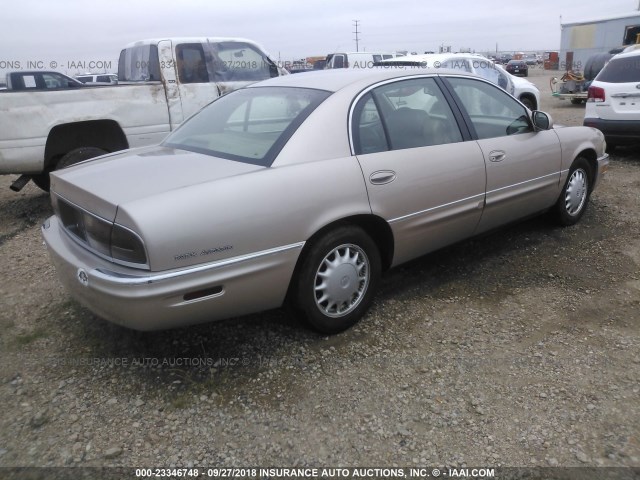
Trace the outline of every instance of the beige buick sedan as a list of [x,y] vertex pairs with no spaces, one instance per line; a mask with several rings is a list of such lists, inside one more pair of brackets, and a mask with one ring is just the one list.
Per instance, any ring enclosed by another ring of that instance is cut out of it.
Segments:
[[533,214],[549,211],[563,225],[575,224],[585,212],[590,195],[609,164],[602,133],[587,127],[555,128],[548,114],[530,110],[497,86],[476,77],[440,70],[415,72],[399,68],[361,71],[320,71],[271,79],[220,97],[183,124],[160,145],[103,156],[51,173],[51,195],[55,213],[41,228],[59,276],[71,294],[100,317],[138,330],[155,330],[227,318],[292,304],[319,332],[336,333],[351,326],[366,313],[385,270],[439,248]]

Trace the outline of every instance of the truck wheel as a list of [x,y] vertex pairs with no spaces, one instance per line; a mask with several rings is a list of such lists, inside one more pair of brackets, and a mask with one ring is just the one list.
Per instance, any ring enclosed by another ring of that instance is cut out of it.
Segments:
[[54,170],[58,170],[80,162],[89,159],[108,153],[108,152],[102,149],[94,147],[82,147],[73,150],[64,155],[55,165]]
[[[107,151],[94,147],[82,147],[73,150],[64,155],[54,166],[53,170],[58,170],[87,159],[93,158],[108,153]],[[50,188],[50,182],[49,171],[45,171],[44,173],[36,175],[32,175],[33,182],[40,188],[46,192],[49,192]]]
[[574,98],[570,99],[570,102],[575,105],[579,105],[583,103],[583,100],[578,98]]
[[41,189],[46,192],[49,192],[50,186],[50,181],[49,174],[50,173],[46,172],[41,174],[31,176],[32,181]]

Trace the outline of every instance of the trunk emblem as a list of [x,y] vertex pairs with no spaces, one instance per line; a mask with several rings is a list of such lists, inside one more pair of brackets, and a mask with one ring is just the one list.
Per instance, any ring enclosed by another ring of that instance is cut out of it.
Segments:
[[77,278],[80,283],[84,286],[88,286],[89,280],[88,274],[87,273],[84,269],[80,268],[79,268],[77,272]]

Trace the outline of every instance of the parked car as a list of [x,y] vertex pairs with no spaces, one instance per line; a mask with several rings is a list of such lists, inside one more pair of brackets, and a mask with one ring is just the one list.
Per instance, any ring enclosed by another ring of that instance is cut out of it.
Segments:
[[547,113],[530,111],[502,89],[482,78],[434,69],[417,74],[379,69],[313,72],[267,80],[220,97],[184,123],[160,145],[103,156],[51,173],[51,196],[55,214],[41,228],[59,277],[73,296],[99,316],[134,329],[153,330],[215,320],[274,308],[288,302],[320,332],[335,333],[350,327],[368,310],[383,271],[439,248],[549,209],[561,225],[573,225],[583,216],[591,193],[609,164],[601,131],[580,126],[555,129]]
[[604,133],[608,145],[611,149],[617,145],[639,143],[640,139],[640,50],[632,50],[614,56],[597,75],[589,87],[583,125],[595,127]]
[[513,55],[509,54],[502,54],[498,56],[498,63],[505,65],[511,60],[513,59]]
[[126,45],[119,55],[118,70],[119,85],[109,88],[90,88],[77,80],[62,76],[70,87],[84,87],[68,92],[62,80],[53,88],[40,87],[50,75],[46,72],[36,72],[28,80],[38,88],[2,91],[2,114],[0,118],[0,174],[22,174],[10,185],[17,192],[31,180],[46,192],[49,188],[49,172],[77,162],[111,152],[158,143],[184,120],[219,96],[250,83],[288,73],[271,60],[259,45],[247,39],[211,37],[167,37],[137,41]]
[[20,71],[16,72],[11,72],[6,75],[6,92],[27,91],[36,91],[59,90],[73,89],[83,87],[84,84],[76,80],[61,73],[53,71]]
[[117,74],[85,74],[81,75],[76,75],[75,78],[79,81],[85,84],[94,85],[114,85],[118,83],[118,78]]
[[540,93],[537,87],[527,80],[509,74],[502,66],[497,64],[490,59],[477,54],[465,53],[446,53],[440,54],[409,55],[380,61],[375,65],[384,66],[400,66],[430,68],[434,67],[460,70],[464,72],[476,74],[498,85],[510,93],[531,110],[537,109],[540,104]]
[[390,59],[395,57],[394,53],[372,52],[351,52],[349,53],[333,53],[328,55],[325,67],[325,69],[350,68],[357,69],[363,69],[373,67],[375,63],[385,59]]
[[505,67],[506,71],[513,75],[521,75],[527,77],[528,75],[528,67],[527,63],[523,60],[509,60]]

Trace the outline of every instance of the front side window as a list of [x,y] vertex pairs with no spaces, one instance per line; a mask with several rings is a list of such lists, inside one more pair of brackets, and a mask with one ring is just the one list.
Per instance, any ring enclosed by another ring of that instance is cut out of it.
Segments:
[[43,74],[43,78],[46,88],[49,89],[62,88],[66,86],[66,82],[60,77],[56,75],[47,73]]
[[361,99],[354,110],[353,127],[354,148],[357,154],[361,154],[420,147],[458,142],[462,141],[462,136],[454,116],[443,94],[433,78],[421,78],[394,82],[377,87]]
[[448,80],[468,115],[479,139],[500,137],[533,131],[526,109],[517,101],[495,86],[481,81],[465,78],[450,77]]
[[298,127],[306,118],[330,93],[325,91],[302,88],[269,87],[240,89],[219,98],[185,122],[165,140],[164,145],[171,147],[253,164],[269,166],[285,144]]

